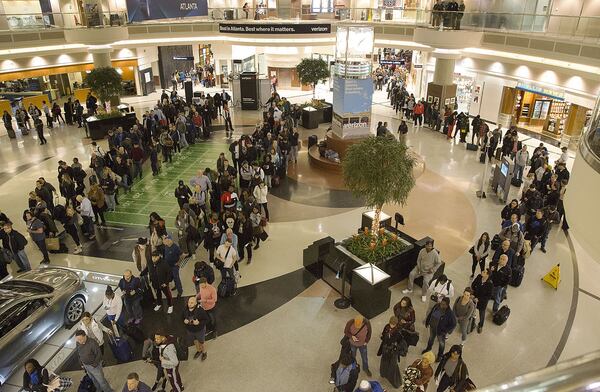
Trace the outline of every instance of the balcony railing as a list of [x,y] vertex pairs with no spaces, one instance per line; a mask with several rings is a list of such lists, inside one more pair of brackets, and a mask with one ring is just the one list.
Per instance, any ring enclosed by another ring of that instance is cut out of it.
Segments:
[[600,97],[599,97],[590,119],[589,124],[581,138],[579,151],[584,160],[600,174]]
[[369,22],[407,26],[450,29],[457,28],[479,31],[529,33],[565,38],[595,43],[600,43],[600,16],[571,16],[540,14],[490,12],[436,12],[428,10],[411,8],[354,8],[316,9],[308,7],[300,8],[252,8],[245,10],[241,8],[208,8],[208,16],[173,19],[152,20],[141,22],[128,22],[127,13],[121,10],[117,11],[86,13],[0,14],[0,31],[21,31],[47,29],[73,29],[78,28],[175,23],[189,23],[219,21],[241,21],[251,23],[264,23],[272,21],[343,21],[363,23]]

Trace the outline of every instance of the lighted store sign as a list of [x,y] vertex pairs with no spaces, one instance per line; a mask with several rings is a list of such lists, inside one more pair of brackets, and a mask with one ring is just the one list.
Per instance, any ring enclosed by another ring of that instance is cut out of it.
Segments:
[[246,34],[327,34],[331,33],[331,24],[280,24],[258,25],[254,24],[250,25],[242,24],[219,24],[219,32],[223,33]]
[[526,83],[521,83],[521,82],[517,84],[516,88],[520,90],[531,92],[537,94],[546,96],[560,101],[564,100],[565,93],[561,91],[557,91],[532,84]]

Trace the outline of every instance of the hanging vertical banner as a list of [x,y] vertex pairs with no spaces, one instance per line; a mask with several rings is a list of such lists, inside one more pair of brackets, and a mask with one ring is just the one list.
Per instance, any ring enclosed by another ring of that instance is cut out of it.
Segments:
[[172,18],[180,18],[200,16],[208,16],[208,7],[207,0],[126,0],[129,22],[136,22],[148,20]]

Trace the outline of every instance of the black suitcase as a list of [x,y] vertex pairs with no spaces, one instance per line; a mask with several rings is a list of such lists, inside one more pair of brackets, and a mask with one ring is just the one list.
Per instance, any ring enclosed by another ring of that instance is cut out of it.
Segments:
[[11,129],[7,129],[7,133],[9,137],[10,138],[12,139],[16,138],[16,134],[13,128],[9,128]]
[[491,249],[495,251],[496,250],[498,249],[501,243],[501,240],[499,235],[497,233],[493,238],[491,242]]
[[524,266],[520,265],[513,265],[511,278],[510,285],[514,287],[518,287],[521,285],[524,275]]
[[312,147],[313,145],[317,145],[318,143],[318,139],[316,135],[312,135],[308,137],[308,148]]
[[495,152],[495,159],[499,161],[502,159],[502,151],[501,147],[498,147]]
[[138,343],[143,343],[145,339],[144,333],[143,332],[139,326],[132,324],[128,324],[122,327],[123,333]]
[[497,325],[501,325],[505,323],[508,318],[510,314],[510,308],[507,307],[509,306],[504,305],[494,314],[493,318],[493,322]]
[[478,145],[470,143],[467,143],[466,145],[466,149],[470,151],[477,151],[478,149]]
[[522,184],[522,180],[515,177],[514,176],[511,180],[511,185],[518,187],[520,187]]
[[235,295],[236,287],[236,285],[235,278],[227,276],[228,277],[223,278],[219,285],[218,286],[217,290],[218,296],[224,298],[229,297]]
[[486,159],[486,153],[487,152],[483,151],[480,156],[479,161],[481,163],[485,163]]

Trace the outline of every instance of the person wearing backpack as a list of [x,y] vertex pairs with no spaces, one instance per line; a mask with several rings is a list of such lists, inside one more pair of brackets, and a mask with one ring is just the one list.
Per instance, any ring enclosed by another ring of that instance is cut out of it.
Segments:
[[207,357],[207,353],[204,347],[205,338],[207,326],[210,321],[210,318],[208,314],[198,302],[195,296],[191,296],[188,300],[187,305],[183,311],[183,321],[187,334],[187,340],[188,342],[192,341],[196,349],[196,353],[194,355],[194,359],[200,358],[203,362]]
[[179,371],[179,358],[178,358],[176,345],[177,341],[174,337],[170,336],[167,337],[166,333],[162,331],[158,331],[154,336],[155,344],[158,345],[161,365],[167,376],[173,392],[182,392],[184,388]]
[[428,296],[430,300],[429,302],[427,311],[433,308],[434,304],[439,304],[443,298],[454,298],[454,287],[451,280],[449,280],[445,274],[441,274],[439,278],[431,281],[428,288]]

